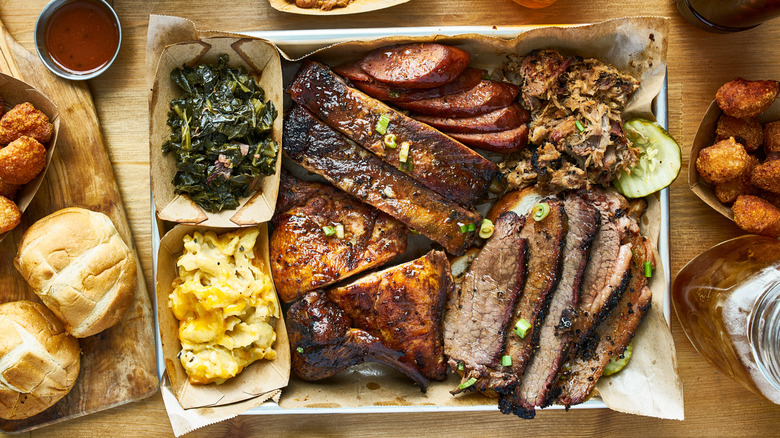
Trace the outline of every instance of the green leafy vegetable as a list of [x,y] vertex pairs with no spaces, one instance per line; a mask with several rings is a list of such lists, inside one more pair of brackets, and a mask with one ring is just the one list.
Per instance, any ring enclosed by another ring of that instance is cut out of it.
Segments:
[[163,152],[175,154],[177,171],[172,181],[177,194],[188,194],[195,203],[211,213],[239,206],[239,198],[251,194],[262,175],[274,175],[279,146],[271,137],[272,129],[278,112],[270,100],[265,100],[264,91],[243,68],[227,67],[228,55],[222,55],[216,65],[203,64],[192,67],[184,66],[171,72],[171,79],[183,91],[183,95],[172,100],[167,122],[172,131],[170,138],[162,145]]

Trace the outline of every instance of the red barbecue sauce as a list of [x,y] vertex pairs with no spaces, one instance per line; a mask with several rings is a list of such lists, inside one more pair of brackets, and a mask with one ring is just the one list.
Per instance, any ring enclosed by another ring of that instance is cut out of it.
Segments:
[[96,71],[111,61],[117,49],[119,42],[119,30],[110,11],[101,3],[90,0],[76,0],[63,6],[54,12],[46,24],[45,33],[45,43],[49,53],[54,62],[66,71],[76,74],[86,74]]

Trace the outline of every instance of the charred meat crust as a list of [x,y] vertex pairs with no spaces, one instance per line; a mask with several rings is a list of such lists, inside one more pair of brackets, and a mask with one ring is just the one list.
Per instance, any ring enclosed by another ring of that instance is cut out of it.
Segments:
[[600,213],[594,206],[576,195],[569,195],[564,201],[564,207],[569,220],[569,231],[566,237],[565,253],[561,280],[552,296],[549,312],[541,329],[540,347],[534,356],[515,392],[515,404],[525,409],[523,418],[533,417],[534,406],[543,407],[547,405],[549,392],[557,380],[558,372],[569,350],[573,318],[576,314],[576,307],[582,280],[588,260],[590,245],[598,230]]
[[[529,361],[538,345],[541,325],[548,310],[551,295],[560,281],[565,238],[568,231],[568,220],[561,201],[553,196],[542,200],[549,205],[550,212],[543,220],[527,219],[521,235],[528,240],[529,258],[527,268],[528,274],[523,291],[510,324],[505,354],[511,356],[513,362],[509,371],[520,379]],[[512,330],[521,318],[530,323],[531,327],[523,339]]]
[[475,232],[462,232],[461,225],[478,224],[482,218],[476,213],[471,212],[431,191],[402,172],[388,165],[374,155],[351,142],[329,126],[316,119],[302,106],[296,105],[285,118],[284,129],[284,151],[287,156],[311,172],[321,175],[338,188],[397,219],[409,227],[443,246],[449,253],[460,255],[471,245],[475,237]]
[[[448,199],[469,206],[485,194],[498,170],[496,165],[462,144],[428,126],[402,114],[383,103],[347,85],[345,81],[336,75],[325,65],[312,61],[305,61],[287,91],[296,102],[307,107],[311,112],[395,168],[403,168],[407,173],[427,187]],[[387,148],[384,143],[385,132],[395,135],[397,144],[401,146],[405,142],[410,143],[408,158],[405,162],[401,161],[400,148]],[[388,120],[386,131],[380,132],[375,129],[380,118]]]
[[403,354],[387,347],[376,337],[363,330],[351,328],[351,321],[339,307],[329,301],[323,291],[315,290],[309,292],[289,308],[286,315],[286,323],[290,336],[292,372],[301,379],[308,381],[315,381],[330,377],[351,366],[366,362],[377,362],[385,364],[407,375],[425,392],[429,382],[417,369],[401,360]]
[[350,284],[328,290],[328,297],[341,308],[352,320],[355,326],[381,339],[383,344],[392,349],[404,353],[402,360],[418,369],[425,377],[435,380],[446,380],[446,366],[441,325],[444,304],[453,287],[449,262],[442,251],[432,251],[421,258],[377,272],[366,275]]
[[[500,359],[505,347],[507,328],[512,317],[516,303],[525,282],[526,240],[519,236],[526,218],[510,211],[500,216],[495,223],[495,231],[472,263],[462,282],[456,286],[448,301],[444,325],[445,354],[449,357],[449,365],[460,374],[462,383],[472,378],[477,380],[471,387],[480,391],[499,391],[504,387],[514,384],[514,379],[505,379]],[[451,392],[455,394],[464,390],[459,388]]]

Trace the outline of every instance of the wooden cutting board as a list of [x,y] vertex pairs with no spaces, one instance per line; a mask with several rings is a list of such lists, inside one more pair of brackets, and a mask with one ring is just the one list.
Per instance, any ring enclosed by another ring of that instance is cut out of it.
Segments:
[[[110,160],[101,134],[96,110],[86,83],[64,80],[49,72],[35,54],[27,51],[12,38],[0,20],[0,70],[30,84],[49,97],[59,108],[61,120],[58,142],[45,178],[36,196],[22,217],[22,223],[0,243],[0,303],[23,299],[39,301],[13,265],[18,243],[24,231],[38,219],[62,208],[76,206],[102,212],[111,218],[120,234],[131,247],[135,247]],[[80,375],[73,390],[56,404],[43,412],[28,419],[15,421],[0,420],[0,431],[21,432],[142,399],[156,392],[159,382],[156,372],[154,321],[151,301],[137,256],[138,278],[135,299],[121,322],[112,328],[92,337],[80,339],[82,353]]]

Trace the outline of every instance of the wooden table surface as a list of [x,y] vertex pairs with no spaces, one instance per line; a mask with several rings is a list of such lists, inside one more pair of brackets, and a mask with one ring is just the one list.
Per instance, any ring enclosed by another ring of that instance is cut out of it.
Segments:
[[[114,5],[121,20],[124,34],[121,53],[110,71],[89,83],[96,104],[110,156],[115,169],[148,285],[152,285],[147,89],[144,68],[146,34],[149,14],[179,15],[192,19],[200,29],[239,30],[264,30],[466,25],[514,25],[594,22],[622,16],[657,15],[672,17],[668,58],[670,131],[683,148],[683,170],[671,190],[671,270],[674,275],[688,260],[715,244],[743,233],[738,228],[695,197],[687,186],[688,152],[700,120],[719,85],[737,76],[755,79],[780,79],[780,58],[777,47],[780,40],[780,19],[739,34],[725,35],[707,33],[690,26],[679,16],[673,0],[563,0],[543,10],[526,9],[508,0],[415,0],[384,11],[331,18],[306,17],[275,12],[265,0],[114,0]],[[711,367],[694,351],[674,317],[672,327],[685,394],[685,421],[660,420],[616,413],[608,410],[539,411],[535,420],[525,421],[496,412],[396,414],[244,416],[196,431],[188,436],[374,436],[521,436],[637,435],[646,436],[780,436],[780,407],[760,399]],[[29,437],[68,436],[173,436],[159,392],[150,399],[30,432]],[[32,51],[33,30],[37,15],[48,0],[1,0],[0,17],[17,40]]]

